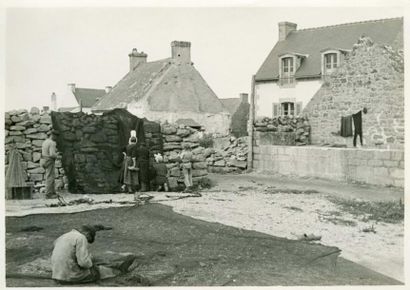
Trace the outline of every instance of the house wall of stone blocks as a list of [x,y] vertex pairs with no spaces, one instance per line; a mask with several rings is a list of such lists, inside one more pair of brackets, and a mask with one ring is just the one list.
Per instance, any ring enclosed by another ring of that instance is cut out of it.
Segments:
[[300,177],[309,177],[320,178],[351,183],[362,183],[385,186],[389,186],[404,187],[404,150],[372,149],[335,148],[312,146],[287,146],[261,145],[260,140],[256,140],[256,144],[253,151],[253,166],[254,170],[262,172],[295,176]]
[[352,137],[340,137],[341,117],[351,115],[361,110],[365,107],[368,108],[368,113],[362,115],[363,123],[363,134],[365,146],[369,148],[385,148],[400,149],[404,147],[404,58],[403,50],[396,50],[390,47],[374,43],[368,37],[362,37],[347,56],[345,60],[335,72],[327,78],[322,86],[305,108],[303,114],[307,116],[312,127],[311,134],[312,144],[342,144],[353,147]]

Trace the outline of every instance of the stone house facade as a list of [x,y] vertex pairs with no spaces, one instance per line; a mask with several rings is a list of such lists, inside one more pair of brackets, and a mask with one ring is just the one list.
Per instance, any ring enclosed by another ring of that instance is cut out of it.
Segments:
[[389,45],[395,49],[403,48],[403,18],[375,20],[321,27],[297,30],[297,24],[288,22],[279,22],[279,36],[278,41],[261,66],[254,77],[254,93],[255,117],[276,117],[286,115],[299,115],[329,76],[334,71],[344,63],[353,46],[362,35],[370,36],[379,45]]
[[147,62],[147,54],[140,52],[135,49],[129,54],[130,62],[130,71],[105,95],[93,106],[92,111],[98,113],[117,108],[124,108],[136,116],[149,119],[154,121],[174,123],[180,119],[191,119],[202,126],[206,132],[227,134],[229,130],[230,116],[216,95],[192,64],[191,59],[191,42],[173,41],[171,45],[171,57],[157,61]]
[[363,125],[363,137],[366,147],[390,148],[397,149],[403,148],[404,142],[404,58],[403,50],[398,50],[386,45],[375,43],[368,37],[361,37],[353,47],[352,51],[347,55],[343,64],[333,72],[307,105],[303,112],[309,119],[311,127],[311,140],[313,144],[344,144],[348,147],[352,147],[352,137],[340,137],[341,123],[341,117],[352,115],[365,107],[369,110],[367,114],[362,114]]

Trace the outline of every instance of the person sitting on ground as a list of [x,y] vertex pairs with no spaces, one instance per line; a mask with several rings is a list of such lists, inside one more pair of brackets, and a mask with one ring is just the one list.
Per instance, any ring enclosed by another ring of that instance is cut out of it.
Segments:
[[106,263],[107,266],[96,265],[94,260],[88,249],[88,244],[94,242],[96,234],[97,227],[89,225],[84,225],[76,229],[74,229],[69,232],[62,235],[54,242],[54,247],[51,258],[52,274],[52,279],[61,284],[79,284],[95,282],[101,278],[115,277],[121,273],[127,272],[129,268],[134,261],[136,257],[132,255],[121,258],[125,260],[120,263],[112,264],[111,267]]
[[156,161],[153,165],[154,169],[155,169],[154,188],[158,191],[169,191],[168,181],[167,177],[168,171],[166,166],[163,162],[163,158],[160,153],[154,155]]
[[192,176],[192,160],[193,156],[190,145],[189,144],[185,144],[183,149],[181,153],[180,152],[180,157],[182,161],[181,166],[183,170],[184,178],[184,182],[186,187],[185,191],[189,191],[191,190],[193,185]]

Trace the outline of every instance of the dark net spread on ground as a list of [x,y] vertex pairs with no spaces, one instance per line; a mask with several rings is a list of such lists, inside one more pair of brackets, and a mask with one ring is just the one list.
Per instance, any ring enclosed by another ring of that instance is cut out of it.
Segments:
[[[62,164],[66,175],[68,179],[68,190],[72,193],[109,193],[119,191],[121,185],[120,180],[120,176],[122,169],[123,156],[122,151],[128,143],[130,136],[130,131],[135,130],[139,142],[145,141],[151,150],[151,155],[162,151],[162,141],[159,124],[143,119],[137,117],[122,109],[115,109],[101,115],[87,114],[83,113],[53,112],[51,113],[53,129],[58,132],[57,139],[57,148],[62,154]],[[150,138],[145,138],[147,134]]]
[[[100,224],[112,227],[112,230],[98,232],[95,242],[90,246],[93,255],[106,257],[117,253],[133,253],[139,257],[131,272],[123,276],[98,283],[102,286],[129,286],[138,285],[136,275],[143,275],[155,286],[217,286],[228,285],[235,286],[303,285],[373,285],[396,284],[397,282],[339,257],[335,267],[334,263],[339,250],[338,248],[274,237],[261,233],[234,228],[217,223],[211,223],[176,214],[171,208],[162,205],[152,204],[142,207],[116,208],[104,209],[71,214],[43,215],[33,215],[25,217],[6,217],[6,273],[39,273],[51,275],[47,262],[53,247],[53,242],[58,236],[87,221],[96,221]],[[28,286],[33,287],[54,285],[52,280],[23,278],[7,279],[7,286]],[[22,231],[26,226],[35,226],[44,230],[30,232]]]

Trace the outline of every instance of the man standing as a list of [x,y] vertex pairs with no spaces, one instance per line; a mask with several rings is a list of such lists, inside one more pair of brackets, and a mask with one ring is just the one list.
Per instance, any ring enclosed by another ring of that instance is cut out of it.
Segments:
[[42,166],[45,170],[46,186],[46,198],[52,198],[56,196],[55,187],[55,161],[57,157],[57,151],[56,147],[55,136],[56,132],[52,132],[48,131],[48,138],[43,142],[42,147]]

